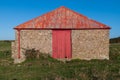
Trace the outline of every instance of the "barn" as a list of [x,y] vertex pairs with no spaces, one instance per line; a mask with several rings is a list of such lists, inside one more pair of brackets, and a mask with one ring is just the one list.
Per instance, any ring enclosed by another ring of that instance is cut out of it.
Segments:
[[40,51],[40,52],[51,55],[53,58],[60,59],[82,59],[86,60],[97,59],[109,59],[109,33],[110,27],[106,25],[91,19],[85,16],[67,8],[63,6],[52,11],[35,18],[17,26],[13,29],[15,29],[15,38],[16,38],[14,42],[12,42],[12,58],[14,58],[16,63],[18,62],[18,63],[23,61],[25,60],[25,56],[23,52],[23,49],[33,49],[33,48]]

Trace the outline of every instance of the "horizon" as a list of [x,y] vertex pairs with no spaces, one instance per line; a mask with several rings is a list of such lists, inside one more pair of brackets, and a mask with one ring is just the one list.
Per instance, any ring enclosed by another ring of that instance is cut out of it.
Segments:
[[[120,4],[119,6],[120,1],[116,0],[112,0],[108,2],[108,1],[101,0],[95,1],[96,0],[90,1],[86,0],[82,1],[83,0],[69,1],[70,2],[63,0],[59,0],[61,1],[56,0],[53,2],[51,2],[51,0],[38,1],[30,0],[16,0],[18,1],[12,0],[1,0],[0,3],[0,9],[1,13],[0,18],[0,27],[1,25],[0,34],[0,40],[15,40],[15,32],[13,28],[18,25],[30,20],[37,17],[38,16],[40,16],[55,9],[61,7],[59,6],[64,6],[76,12],[88,17],[88,18],[92,19],[109,26],[111,27],[110,34],[110,38],[113,38],[120,37],[120,27],[117,26],[119,26],[120,12],[120,8],[119,10]],[[102,4],[102,5],[100,4],[101,2]],[[74,3],[74,7],[73,5]]]

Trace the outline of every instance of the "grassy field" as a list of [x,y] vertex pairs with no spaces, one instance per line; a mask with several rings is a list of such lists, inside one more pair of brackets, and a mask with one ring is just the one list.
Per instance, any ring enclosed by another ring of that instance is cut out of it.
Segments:
[[111,44],[110,47],[110,60],[93,60],[89,61],[81,60],[75,60],[63,62],[55,60],[48,56],[48,57],[41,56],[40,59],[28,60],[25,62],[21,64],[13,64],[13,60],[10,57],[11,53],[10,48],[10,42],[0,42],[0,80],[120,80],[120,44]]

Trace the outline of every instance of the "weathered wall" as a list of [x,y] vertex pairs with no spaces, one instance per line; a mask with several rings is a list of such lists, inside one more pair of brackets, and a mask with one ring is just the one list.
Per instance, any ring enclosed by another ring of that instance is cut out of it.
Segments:
[[52,50],[52,31],[50,30],[21,30],[20,33],[20,46],[21,50],[20,51],[21,55],[21,59],[17,60],[18,58],[18,34],[17,36],[18,32],[16,31],[15,35],[16,33],[16,38],[15,42],[12,43],[12,59],[13,57],[16,61],[14,62],[17,63],[20,61],[21,62],[25,60],[24,51],[27,49],[31,49],[36,48],[34,49],[41,51],[39,52],[50,54],[51,56]]
[[90,60],[91,59],[109,59],[109,30],[72,30],[72,56],[75,60],[75,58],[84,59]]
[[26,49],[31,49],[36,48],[34,49],[38,50],[43,53],[47,53],[51,54],[52,52],[52,34],[51,30],[23,30],[20,32],[21,38],[20,36],[21,42],[21,47],[23,50]]
[[12,58],[14,59],[14,63],[20,63],[24,61],[25,61],[25,56],[22,52],[21,54],[21,58],[19,60],[18,55],[18,31],[15,31],[15,42],[12,42],[12,46],[11,44],[12,50]]
[[16,58],[17,57],[18,49],[18,43],[17,45],[18,41],[17,34],[18,34],[16,30],[15,32],[15,41],[10,44],[12,44],[11,47],[12,51],[11,49],[12,53],[12,58]]
[[[109,59],[109,30],[72,30],[71,39],[72,37],[72,58],[75,59],[77,58],[82,59],[90,60],[91,59]],[[16,59],[16,63],[20,61],[24,61],[25,59],[25,57],[23,53],[24,53],[24,49],[30,49],[35,48],[36,50],[40,50],[40,52],[45,53],[49,53],[51,56],[52,52],[52,31],[50,30],[21,30],[20,33],[21,36],[20,37],[21,45],[20,43],[21,47],[21,60],[17,58],[18,56],[17,57],[18,51],[18,40],[17,36],[18,32],[16,30],[16,38],[15,42],[12,43],[12,58]]]
[[17,47],[15,42],[13,42],[11,43],[11,47],[12,51],[11,49],[12,53],[12,58],[16,57],[14,56],[17,52]]

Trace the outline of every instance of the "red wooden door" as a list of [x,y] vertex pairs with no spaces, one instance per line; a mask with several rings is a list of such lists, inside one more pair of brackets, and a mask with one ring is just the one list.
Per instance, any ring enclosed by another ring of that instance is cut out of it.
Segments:
[[72,57],[71,52],[71,30],[53,30],[52,33],[52,49],[53,53],[52,51],[52,57],[55,58],[71,58]]

